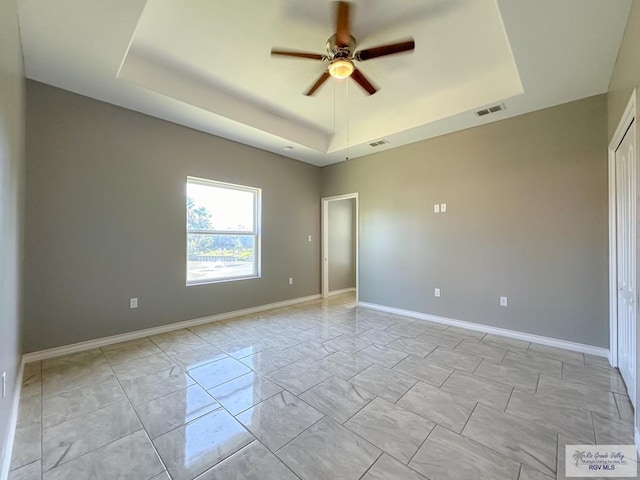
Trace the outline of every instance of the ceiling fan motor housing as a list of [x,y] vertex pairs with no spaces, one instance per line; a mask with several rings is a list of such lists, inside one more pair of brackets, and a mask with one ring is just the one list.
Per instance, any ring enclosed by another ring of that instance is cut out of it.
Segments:
[[356,39],[352,36],[350,36],[350,42],[348,46],[339,46],[337,43],[337,38],[336,34],[335,34],[328,38],[326,45],[327,55],[328,60],[341,59],[351,59],[352,55],[355,50],[357,43]]

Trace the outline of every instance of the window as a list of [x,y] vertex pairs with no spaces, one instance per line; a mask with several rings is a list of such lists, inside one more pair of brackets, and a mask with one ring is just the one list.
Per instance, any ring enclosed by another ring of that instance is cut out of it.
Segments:
[[187,285],[260,277],[260,189],[189,177],[187,177]]

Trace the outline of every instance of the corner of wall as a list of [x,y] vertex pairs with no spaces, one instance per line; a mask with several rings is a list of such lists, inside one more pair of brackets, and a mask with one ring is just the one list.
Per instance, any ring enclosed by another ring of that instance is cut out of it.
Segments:
[[0,401],[0,478],[6,478],[10,464],[13,438],[16,422],[21,378],[22,290],[22,259],[24,207],[25,117],[25,77],[16,1],[0,2],[0,99],[0,115],[4,120],[0,125],[0,255],[4,259],[0,264],[0,310],[0,371],[6,374],[6,395]]

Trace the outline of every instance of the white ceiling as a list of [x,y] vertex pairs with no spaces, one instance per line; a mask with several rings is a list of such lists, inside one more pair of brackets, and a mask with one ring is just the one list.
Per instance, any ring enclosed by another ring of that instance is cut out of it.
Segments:
[[[368,97],[353,80],[328,80],[312,98],[302,95],[327,67],[320,61],[269,56],[273,46],[323,53],[326,40],[335,31],[331,1],[286,0],[245,0],[240,2],[153,0],[18,0],[26,73],[29,78],[273,152],[321,166],[562,103],[606,92],[632,0],[404,0],[400,3],[380,0],[355,1],[352,16],[352,33],[361,49],[414,37],[416,44],[415,52],[370,60],[357,65],[380,90]],[[504,102],[507,110],[480,118],[472,113],[481,107]],[[368,144],[384,137],[390,143],[374,148]]]

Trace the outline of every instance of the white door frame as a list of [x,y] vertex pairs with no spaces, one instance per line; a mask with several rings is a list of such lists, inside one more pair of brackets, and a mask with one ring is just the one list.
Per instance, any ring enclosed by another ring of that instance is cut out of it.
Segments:
[[359,201],[358,192],[321,198],[322,238],[322,256],[321,260],[322,268],[322,298],[328,298],[329,294],[329,273],[328,264],[330,252],[329,251],[329,203],[335,201],[351,199],[355,199],[355,237],[356,251],[355,260],[356,278],[355,282],[356,298],[357,303],[359,299]]
[[[617,233],[616,210],[616,170],[615,153],[630,125],[636,117],[636,90],[634,89],[616,129],[608,148],[609,201],[609,308],[610,340],[609,361],[612,366],[618,367],[618,325],[617,304],[618,300],[617,283]],[[636,167],[638,164],[638,156],[636,152]],[[636,121],[635,128],[639,128]],[[637,249],[635,242],[633,247]]]

